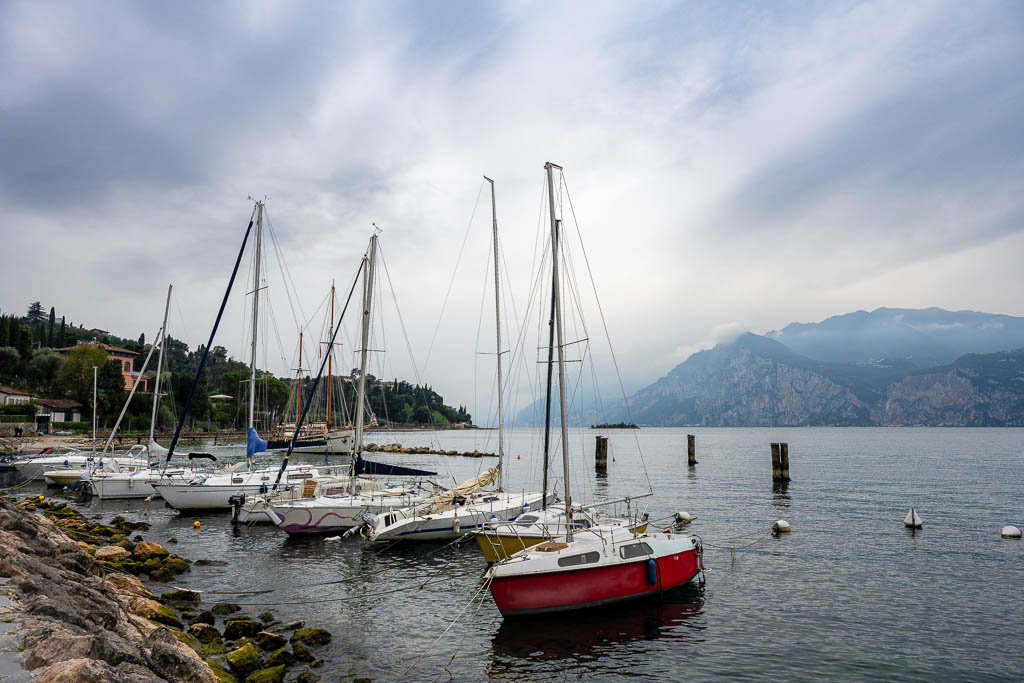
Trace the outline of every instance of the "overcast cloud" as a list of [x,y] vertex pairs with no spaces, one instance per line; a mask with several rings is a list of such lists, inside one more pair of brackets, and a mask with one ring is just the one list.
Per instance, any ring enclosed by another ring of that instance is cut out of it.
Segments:
[[[72,319],[128,336],[155,331],[168,281],[177,288],[172,331],[193,345],[205,341],[252,206],[246,196],[269,196],[268,210],[307,316],[318,306],[332,278],[347,288],[375,221],[416,361],[424,363],[484,173],[497,180],[499,220],[515,305],[525,306],[540,211],[544,161],[562,164],[628,391],[661,377],[691,352],[744,329],[762,331],[860,309],[936,306],[1023,315],[1024,179],[1024,6],[1014,2],[701,3],[259,2],[48,2],[8,0],[0,6],[0,223],[3,271],[0,309],[21,314],[34,299]],[[472,404],[482,390],[480,351],[491,351],[493,331],[478,320],[487,279],[489,205],[482,195],[424,378],[450,402]],[[277,298],[275,318],[287,360],[271,346],[266,363],[281,373],[290,364],[295,332],[285,298]],[[238,290],[218,341],[243,356],[244,299]],[[412,377],[399,327],[391,319],[387,372]]]

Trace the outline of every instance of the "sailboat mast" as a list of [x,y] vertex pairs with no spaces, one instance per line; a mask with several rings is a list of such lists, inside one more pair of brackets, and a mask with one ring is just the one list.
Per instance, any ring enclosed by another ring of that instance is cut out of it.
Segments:
[[498,233],[496,214],[495,189],[494,181],[484,175],[485,180],[490,184],[492,211],[492,236],[494,257],[496,335],[497,381],[498,441],[498,491],[503,490],[504,435],[503,424],[503,384],[501,356],[502,352],[500,306],[500,287]]
[[252,334],[249,395],[248,428],[254,427],[256,364],[257,346],[258,312],[262,231],[262,223],[264,202],[257,202],[257,226],[255,252],[255,262],[253,288]]
[[566,394],[566,382],[564,362],[563,323],[563,316],[560,297],[560,286],[558,274],[558,260],[560,221],[556,219],[553,180],[553,168],[562,168],[549,162],[545,164],[549,195],[549,211],[552,234],[553,297],[555,313],[554,319],[557,345],[562,449],[566,520],[567,528],[566,540],[570,543],[573,539],[572,526],[572,504],[570,486]]
[[160,336],[157,341],[160,347],[154,392],[149,435],[149,440],[147,446],[147,453],[150,445],[154,442],[154,433],[157,417],[163,358],[166,344],[166,334],[169,306],[173,285],[169,284],[162,327]]
[[[326,431],[330,432],[331,422],[332,396],[332,364],[333,348],[330,340],[328,343],[328,364],[326,418]],[[334,320],[335,286],[332,279],[330,314],[330,328],[329,326],[330,339],[333,340]]]
[[97,380],[98,366],[93,366],[94,373],[93,392],[93,401],[92,432],[92,452],[95,453],[96,447],[96,442],[97,400]]
[[[364,272],[363,305],[361,337],[360,364],[360,373],[357,393],[355,423],[355,452],[357,456],[361,453],[363,442],[363,426],[366,380],[366,371],[372,298],[372,293],[377,243],[377,237],[375,233],[371,238],[369,257],[364,257],[364,264],[367,268]],[[355,458],[353,458],[353,468],[355,465]]]
[[[297,408],[296,419],[297,421],[300,414],[301,416],[302,394],[302,355],[303,333],[300,329],[300,338],[299,359],[297,373],[298,377],[297,398]],[[298,427],[296,424],[296,430]]]

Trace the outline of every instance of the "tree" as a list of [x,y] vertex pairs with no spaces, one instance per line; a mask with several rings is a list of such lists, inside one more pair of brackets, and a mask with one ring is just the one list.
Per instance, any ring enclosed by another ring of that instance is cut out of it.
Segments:
[[21,355],[17,348],[9,346],[0,346],[0,378],[12,378],[16,376],[20,367]]
[[143,347],[145,346],[145,332],[141,333],[138,340],[138,344]]
[[49,313],[47,332],[46,346],[51,347],[55,346],[55,340],[54,336],[55,332],[55,310],[52,306]]
[[124,376],[121,369],[121,362],[117,360],[108,360],[100,368],[98,376],[98,411],[104,424],[115,419],[124,402],[126,395]]
[[66,335],[66,330],[65,319],[62,315],[58,339],[57,346],[62,347],[67,346]]
[[57,372],[57,378],[58,384],[68,398],[78,401],[91,407],[92,399],[93,367],[103,367],[107,362],[107,355],[102,349],[89,345],[83,344],[77,346],[62,357]]
[[28,310],[26,318],[30,325],[34,328],[40,323],[44,321],[46,317],[41,302],[37,301],[30,304]]
[[52,349],[42,348],[34,352],[29,363],[29,376],[40,392],[44,395],[52,393],[54,389],[54,385],[61,360],[61,355]]

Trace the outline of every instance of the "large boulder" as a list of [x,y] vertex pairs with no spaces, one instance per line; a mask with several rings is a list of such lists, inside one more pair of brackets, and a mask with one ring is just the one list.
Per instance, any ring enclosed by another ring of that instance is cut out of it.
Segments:
[[217,678],[212,671],[193,649],[178,640],[168,628],[159,628],[148,636],[146,643],[150,650],[150,657],[154,666],[164,678],[175,683],[218,683]]
[[221,636],[220,632],[212,625],[200,622],[189,626],[187,632],[197,638],[200,643],[208,643],[220,640]]
[[245,678],[245,683],[283,683],[285,674],[285,666],[284,664],[257,671]]
[[332,639],[332,635],[324,629],[316,627],[309,627],[300,629],[295,631],[291,638],[291,643],[301,643],[311,647],[315,647],[329,643]]
[[261,667],[261,662],[259,650],[250,642],[224,656],[232,671],[241,676],[245,676],[257,670]]
[[170,609],[154,600],[141,597],[129,599],[128,606],[130,611],[142,617],[179,630],[183,629],[183,624],[174,612]]
[[225,624],[223,635],[226,640],[235,640],[242,637],[250,636],[254,636],[263,630],[263,625],[257,621],[247,617],[228,620]]
[[159,601],[166,605],[177,608],[184,608],[193,607],[200,604],[201,598],[201,594],[197,592],[188,590],[176,590],[162,593]]
[[168,550],[161,545],[151,541],[142,541],[136,544],[132,554],[134,559],[140,562],[144,562],[152,558],[160,559],[165,558],[170,554]]
[[211,625],[215,625],[217,619],[211,610],[205,610],[187,620],[189,624],[195,624],[202,623]]
[[280,665],[290,666],[296,662],[296,656],[286,648],[282,647],[270,653],[266,659],[266,665],[268,668]]
[[260,648],[266,651],[275,650],[285,646],[288,642],[288,638],[282,635],[265,631],[261,631],[255,635],[254,639]]
[[115,668],[103,661],[85,658],[72,658],[52,664],[33,675],[33,680],[38,683],[107,683],[111,681],[120,681],[124,683],[163,683],[166,679],[139,665],[123,663]]
[[210,611],[215,615],[222,616],[229,615],[240,611],[241,607],[232,603],[218,603],[213,605]]
[[99,561],[114,562],[119,562],[127,559],[131,557],[131,553],[125,549],[118,546],[110,545],[98,548],[94,554],[94,558]]

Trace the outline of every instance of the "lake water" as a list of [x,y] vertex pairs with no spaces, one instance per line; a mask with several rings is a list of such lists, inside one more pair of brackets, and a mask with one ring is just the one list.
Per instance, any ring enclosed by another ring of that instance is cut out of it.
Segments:
[[[610,430],[608,476],[593,475],[594,430],[572,436],[574,501],[646,492],[645,466],[655,495],[635,501],[657,521],[680,509],[698,516],[689,529],[705,541],[706,585],[686,587],[657,602],[529,620],[503,621],[481,581],[486,565],[474,543],[457,548],[440,543],[375,546],[356,540],[325,542],[322,537],[293,538],[265,525],[232,530],[228,514],[181,516],[157,502],[90,501],[85,512],[107,517],[127,511],[154,524],[145,537],[167,544],[185,558],[227,561],[225,566],[196,566],[176,583],[206,592],[204,603],[222,600],[240,603],[251,616],[269,609],[284,620],[300,619],[328,628],[336,636],[325,655],[324,679],[427,680],[807,680],[1024,680],[1023,543],[999,538],[1003,524],[1024,525],[1024,429],[702,429]],[[507,482],[511,489],[539,488],[539,439],[533,430],[516,430],[510,436]],[[374,442],[432,443],[451,450],[495,451],[493,431],[371,433]],[[390,461],[435,469],[443,481],[467,478],[494,460],[401,454]],[[769,443],[788,441],[792,481],[784,487],[772,484]],[[912,504],[924,521],[924,529],[911,534],[902,521]],[[686,433],[697,434],[697,467],[686,467]],[[776,538],[767,535],[774,519],[790,521],[793,533]],[[239,453],[240,446],[210,448],[220,454]],[[33,493],[43,488],[33,484],[18,493]]]

